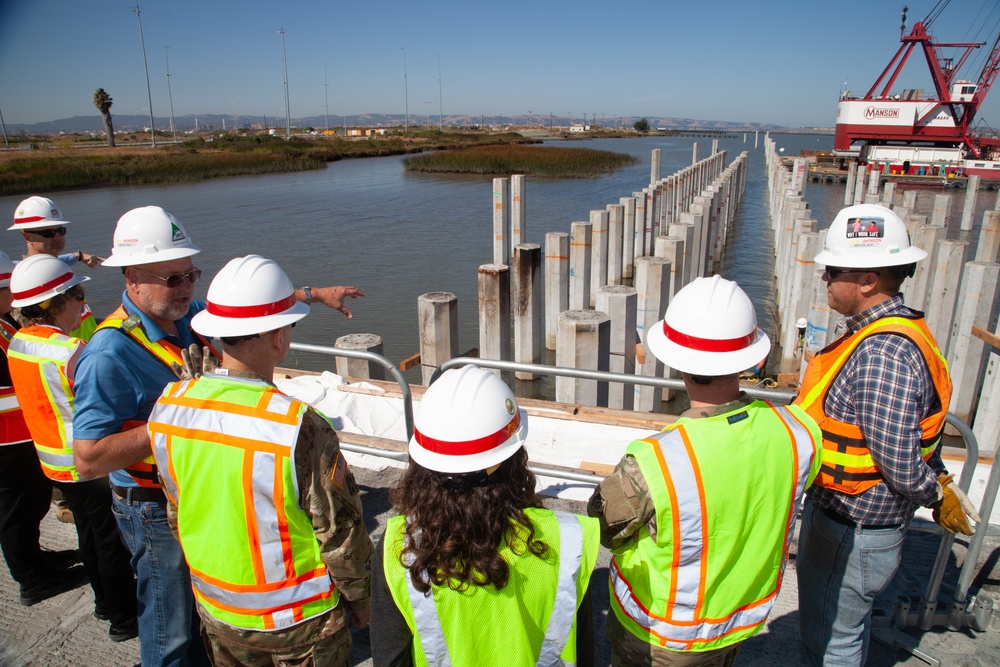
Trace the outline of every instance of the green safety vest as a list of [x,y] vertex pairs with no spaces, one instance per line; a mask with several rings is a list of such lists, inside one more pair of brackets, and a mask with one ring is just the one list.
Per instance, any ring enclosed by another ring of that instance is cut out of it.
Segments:
[[798,406],[774,406],[761,400],[723,414],[699,419],[682,418],[662,432],[629,444],[627,454],[633,456],[648,486],[656,511],[656,539],[644,528],[635,535],[635,540],[614,550],[610,571],[611,607],[622,625],[638,638],[671,650],[697,652],[722,648],[744,640],[761,630],[779,590],[795,518],[804,492],[818,471],[821,436],[817,425]]
[[475,667],[498,662],[514,665],[573,665],[576,661],[576,613],[587,589],[599,549],[599,524],[596,519],[543,509],[529,508],[524,511],[535,528],[535,537],[549,545],[548,554],[543,558],[536,557],[521,544],[515,551],[504,540],[499,551],[510,567],[510,577],[506,586],[499,590],[494,586],[469,586],[464,590],[455,590],[447,586],[432,586],[432,594],[426,596],[410,585],[410,572],[401,561],[405,537],[405,516],[394,516],[387,524],[383,558],[385,576],[393,598],[413,634],[413,660],[419,666]]
[[298,505],[295,450],[306,404],[285,395],[262,380],[207,375],[197,380],[169,384],[151,413],[148,423],[154,455],[167,493],[177,506],[178,535],[190,570],[195,597],[203,610],[216,620],[236,628],[267,631],[282,630],[334,608],[340,598],[324,563],[310,517]]

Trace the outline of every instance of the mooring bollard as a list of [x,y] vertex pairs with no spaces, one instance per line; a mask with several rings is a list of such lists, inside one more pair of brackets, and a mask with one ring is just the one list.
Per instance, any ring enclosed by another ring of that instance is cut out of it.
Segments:
[[636,200],[632,197],[621,197],[620,202],[624,209],[623,230],[623,248],[622,252],[623,260],[623,279],[632,279],[634,274],[634,264],[636,256],[641,256],[641,252],[636,250],[636,227],[635,223],[636,215]]
[[[510,270],[508,265],[496,264],[480,265],[478,271],[479,313],[479,325],[480,357],[484,359],[511,360],[510,303]],[[513,372],[489,369],[510,386],[513,381]]]
[[509,238],[509,217],[510,209],[509,178],[493,178],[493,231],[494,235],[493,250],[493,264],[509,264],[510,251]]
[[458,301],[455,294],[448,292],[429,292],[418,297],[418,327],[422,384],[428,385],[434,372],[442,363],[459,355],[458,316]]
[[[512,268],[513,272],[511,287],[513,295],[514,333],[514,362],[541,364],[542,332],[541,303],[541,246],[537,244],[518,244],[514,249]],[[517,371],[514,376],[520,380],[535,380],[538,376],[534,373]]]
[[624,206],[617,204],[608,204],[607,208],[608,216],[608,243],[607,256],[608,260],[607,275],[607,285],[621,285],[623,280]]
[[545,345],[548,350],[556,350],[559,313],[569,309],[569,234],[562,232],[550,232],[546,234],[545,263]]
[[948,367],[954,389],[948,409],[966,423],[970,423],[977,398],[979,398],[984,367],[984,342],[972,335],[972,326],[988,329],[993,308],[997,301],[1000,276],[1000,264],[973,261],[965,265],[959,290],[959,297],[947,353]]
[[935,338],[940,349],[947,350],[951,331],[962,270],[969,242],[943,240],[938,243],[935,265],[929,282],[928,299],[926,303],[927,323]]
[[[609,285],[601,288],[597,297],[597,311],[607,313],[611,321],[609,369],[612,373],[635,374],[635,350],[637,341],[636,324],[637,292],[635,288],[621,285],[613,286]],[[610,383],[609,389],[608,407],[629,410],[633,408],[634,384]]]
[[526,242],[526,226],[525,191],[526,180],[524,175],[512,175],[510,181],[510,216],[511,232],[510,239],[511,249]]
[[[383,367],[379,365],[371,365],[368,360],[343,357],[337,356],[336,361],[336,373],[342,376],[362,379],[385,380],[385,375]],[[382,337],[372,333],[358,333],[341,336],[336,339],[334,347],[343,349],[367,351],[383,356],[383,346]]]
[[593,308],[596,303],[596,295],[599,289],[607,284],[608,268],[608,237],[609,215],[608,210],[591,210],[590,219],[592,231],[591,252],[590,301],[587,307]]
[[973,221],[979,190],[980,176],[976,175],[970,175],[966,185],[966,192],[963,210],[960,225],[960,231],[972,231]]
[[582,310],[590,308],[590,300],[592,237],[592,226],[590,222],[571,222],[570,243],[570,253],[569,304],[571,310]]
[[[558,340],[556,352],[556,365],[561,367],[607,371],[609,367],[611,320],[606,313],[590,310],[569,310],[560,314]],[[560,376],[556,376],[556,401],[565,403],[604,407],[608,405],[608,383]]]
[[[978,242],[975,260],[981,262],[987,262],[991,263],[1000,261],[1000,212],[996,211],[986,211],[984,214]],[[1000,195],[997,200],[1000,201]]]
[[[645,344],[647,333],[664,314],[669,301],[670,279],[670,265],[666,259],[658,257],[644,257],[637,262],[635,287],[637,291],[636,329],[640,342]],[[645,412],[659,410],[663,397],[663,388],[640,385],[635,388],[635,410]],[[645,354],[645,363],[641,365],[641,375],[649,377],[664,377],[664,364],[646,349]]]

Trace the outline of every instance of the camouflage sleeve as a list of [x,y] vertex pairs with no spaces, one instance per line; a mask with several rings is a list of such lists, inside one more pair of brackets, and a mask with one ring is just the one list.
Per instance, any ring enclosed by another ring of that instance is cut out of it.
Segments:
[[295,455],[296,470],[299,484],[299,506],[311,517],[316,538],[320,544],[321,553],[336,586],[355,608],[367,605],[370,595],[370,572],[373,546],[364,524],[359,489],[340,449],[337,436],[331,425],[320,413],[310,408],[304,416]]
[[656,533],[655,514],[655,507],[647,485],[633,456],[626,455],[621,460],[612,474],[605,478],[595,490],[588,503],[588,514],[600,520],[601,544],[610,549],[616,549],[635,539],[637,532],[645,528],[654,538]]

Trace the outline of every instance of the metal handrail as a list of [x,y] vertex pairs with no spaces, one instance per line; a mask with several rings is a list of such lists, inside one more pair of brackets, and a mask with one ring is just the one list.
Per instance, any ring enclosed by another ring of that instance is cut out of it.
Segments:
[[[434,371],[429,384],[433,384],[444,371],[465,365],[472,364],[485,368],[518,372],[527,372],[542,375],[552,375],[609,382],[644,385],[685,391],[683,380],[674,378],[664,378],[635,375],[588,369],[583,369],[466,357],[457,357],[444,362]],[[794,400],[796,393],[791,391],[754,387],[748,387],[743,389],[750,397],[766,399],[786,404]]]
[[414,431],[412,393],[408,382],[402,372],[388,359],[372,352],[292,342],[290,346],[292,350],[322,354],[330,356],[351,358],[364,360],[378,364],[390,372],[395,380],[399,384],[402,394],[405,426],[408,439],[413,436]]

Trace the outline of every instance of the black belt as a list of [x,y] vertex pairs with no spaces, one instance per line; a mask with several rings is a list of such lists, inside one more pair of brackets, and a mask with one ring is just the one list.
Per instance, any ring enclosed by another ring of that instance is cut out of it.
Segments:
[[[826,507],[819,507],[820,511],[830,519],[835,522],[851,528],[855,528],[859,525],[853,520],[844,516],[832,508]],[[898,529],[904,525],[902,522],[895,524],[880,525],[866,524],[861,524],[861,529]]]
[[166,498],[164,492],[159,488],[133,487],[123,487],[112,484],[111,487],[113,492],[118,499],[127,502],[151,502],[166,503]]

